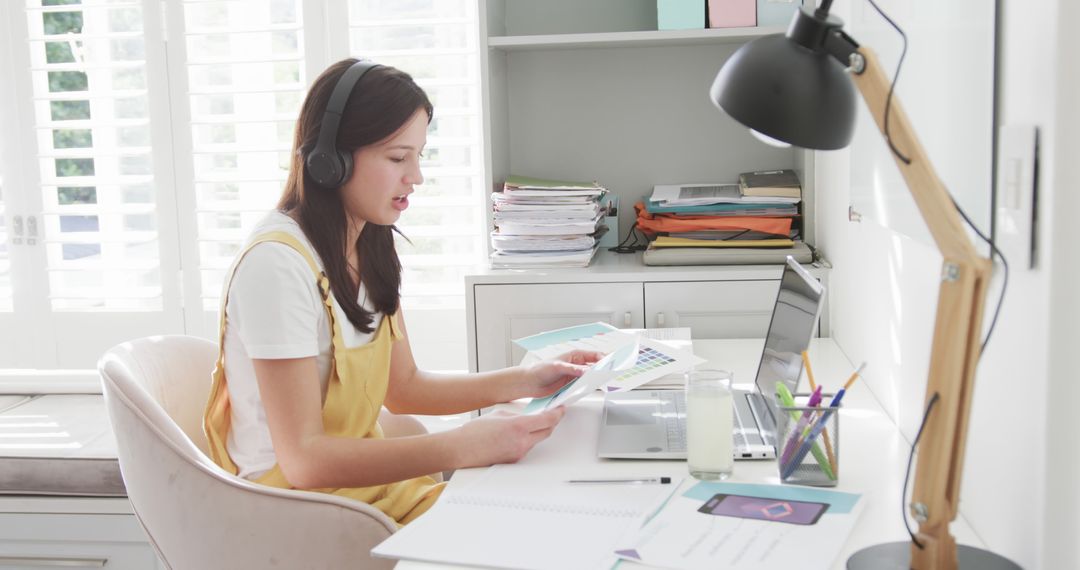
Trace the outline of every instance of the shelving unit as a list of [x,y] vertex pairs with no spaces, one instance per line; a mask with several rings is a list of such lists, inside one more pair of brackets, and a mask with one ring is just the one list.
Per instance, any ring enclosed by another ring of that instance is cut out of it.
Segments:
[[[656,184],[735,182],[742,171],[789,168],[797,170],[803,183],[803,237],[814,244],[814,180],[812,151],[765,146],[711,103],[708,92],[719,68],[739,47],[756,38],[784,31],[778,28],[657,30],[656,0],[544,0],[479,0],[486,187],[496,191],[509,174],[558,179],[598,182],[619,198],[620,241],[635,221],[634,203],[647,198]],[[621,327],[689,326],[695,338],[743,338],[765,336],[781,272],[780,266],[646,267],[640,254],[623,256],[601,250],[589,267],[572,269],[488,270],[466,277],[470,370],[488,370],[515,363],[522,354],[508,340],[555,328],[599,320]],[[828,264],[814,266],[815,277],[827,280]],[[821,322],[820,334],[828,336],[827,322]],[[492,230],[491,208],[487,210],[487,228]]]
[[716,109],[708,99],[708,90],[720,66],[740,45],[764,35],[783,32],[778,28],[747,28],[657,31],[655,0],[593,0],[584,3],[567,0],[480,0],[481,63],[487,188],[498,189],[509,174],[573,180],[596,180],[620,198],[620,239],[634,221],[633,203],[650,194],[655,184],[736,181],[738,173],[750,170],[792,168],[799,172],[804,186],[804,237],[813,244],[813,152],[769,147],[754,139],[746,129]]

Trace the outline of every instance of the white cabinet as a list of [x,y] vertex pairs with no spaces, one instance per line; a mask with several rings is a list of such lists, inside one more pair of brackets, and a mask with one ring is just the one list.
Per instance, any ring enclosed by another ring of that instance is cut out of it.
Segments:
[[771,316],[771,312],[779,287],[779,279],[770,280],[675,282],[656,282],[644,284],[644,305],[646,312],[646,327],[651,328],[674,327],[690,327],[695,338],[704,339],[733,338],[764,338]]
[[519,362],[524,355],[524,350],[508,341],[548,330],[580,324],[602,321],[621,328],[643,328],[642,283],[608,283],[547,284],[498,284],[476,285],[472,293],[475,297],[476,346],[485,347],[476,356],[475,370],[492,370]]
[[126,499],[94,498],[4,497],[0,500],[0,569],[36,569],[53,567],[76,568],[104,568],[122,570],[154,570],[164,568],[159,562],[153,549],[131,510]]
[[[489,270],[466,277],[466,295],[469,332],[469,364],[472,371],[492,370],[517,363],[525,353],[511,340],[543,331],[602,320],[619,328],[688,327],[696,339],[733,338],[760,338],[766,335],[782,272],[782,266],[645,267],[640,264],[640,254],[624,256],[603,251],[587,270],[573,269]],[[808,267],[819,280],[826,281],[828,270],[816,264]],[[824,315],[819,331],[827,333],[827,321]]]

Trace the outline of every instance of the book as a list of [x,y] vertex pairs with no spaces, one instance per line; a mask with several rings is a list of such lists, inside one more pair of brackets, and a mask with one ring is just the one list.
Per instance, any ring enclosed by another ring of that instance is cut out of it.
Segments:
[[761,171],[742,173],[739,177],[739,185],[742,197],[780,197],[801,199],[801,185],[797,175],[793,170],[787,169],[783,170]]

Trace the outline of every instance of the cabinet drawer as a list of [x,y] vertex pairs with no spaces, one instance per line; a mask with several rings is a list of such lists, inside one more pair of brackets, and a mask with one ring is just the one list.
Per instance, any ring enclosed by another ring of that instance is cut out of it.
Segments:
[[763,338],[766,334],[779,287],[779,280],[752,280],[744,281],[661,282],[645,283],[644,288],[646,326],[650,328],[665,327],[688,327],[692,329],[692,337],[696,339],[747,338]]
[[513,344],[510,340],[549,330],[600,321],[622,328],[640,328],[644,326],[642,314],[642,283],[579,283],[575,284],[538,284],[474,285],[477,371],[492,370],[516,364],[524,355],[524,350]]
[[143,570],[160,568],[156,555],[133,515],[111,514],[60,514],[0,513],[0,569],[81,568],[103,568],[125,570]]

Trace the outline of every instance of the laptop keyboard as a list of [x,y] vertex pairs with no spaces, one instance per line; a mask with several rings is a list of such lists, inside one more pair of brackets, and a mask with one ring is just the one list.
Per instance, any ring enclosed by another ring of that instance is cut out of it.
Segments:
[[677,452],[683,452],[687,450],[685,422],[686,406],[685,392],[680,390],[664,390],[658,392],[661,400],[670,404],[676,410],[674,414],[666,415],[663,419],[665,423],[668,445],[668,451]]
[[[686,398],[685,391],[679,390],[665,390],[657,392],[661,400],[671,405],[675,410],[675,414],[664,418],[669,451],[678,452],[683,452],[687,451],[686,426]],[[735,400],[736,404],[733,414],[733,441],[736,451],[745,450],[751,443],[758,444],[763,443],[756,425],[745,393],[738,393]],[[750,427],[744,425],[743,416],[750,418],[747,423]]]

